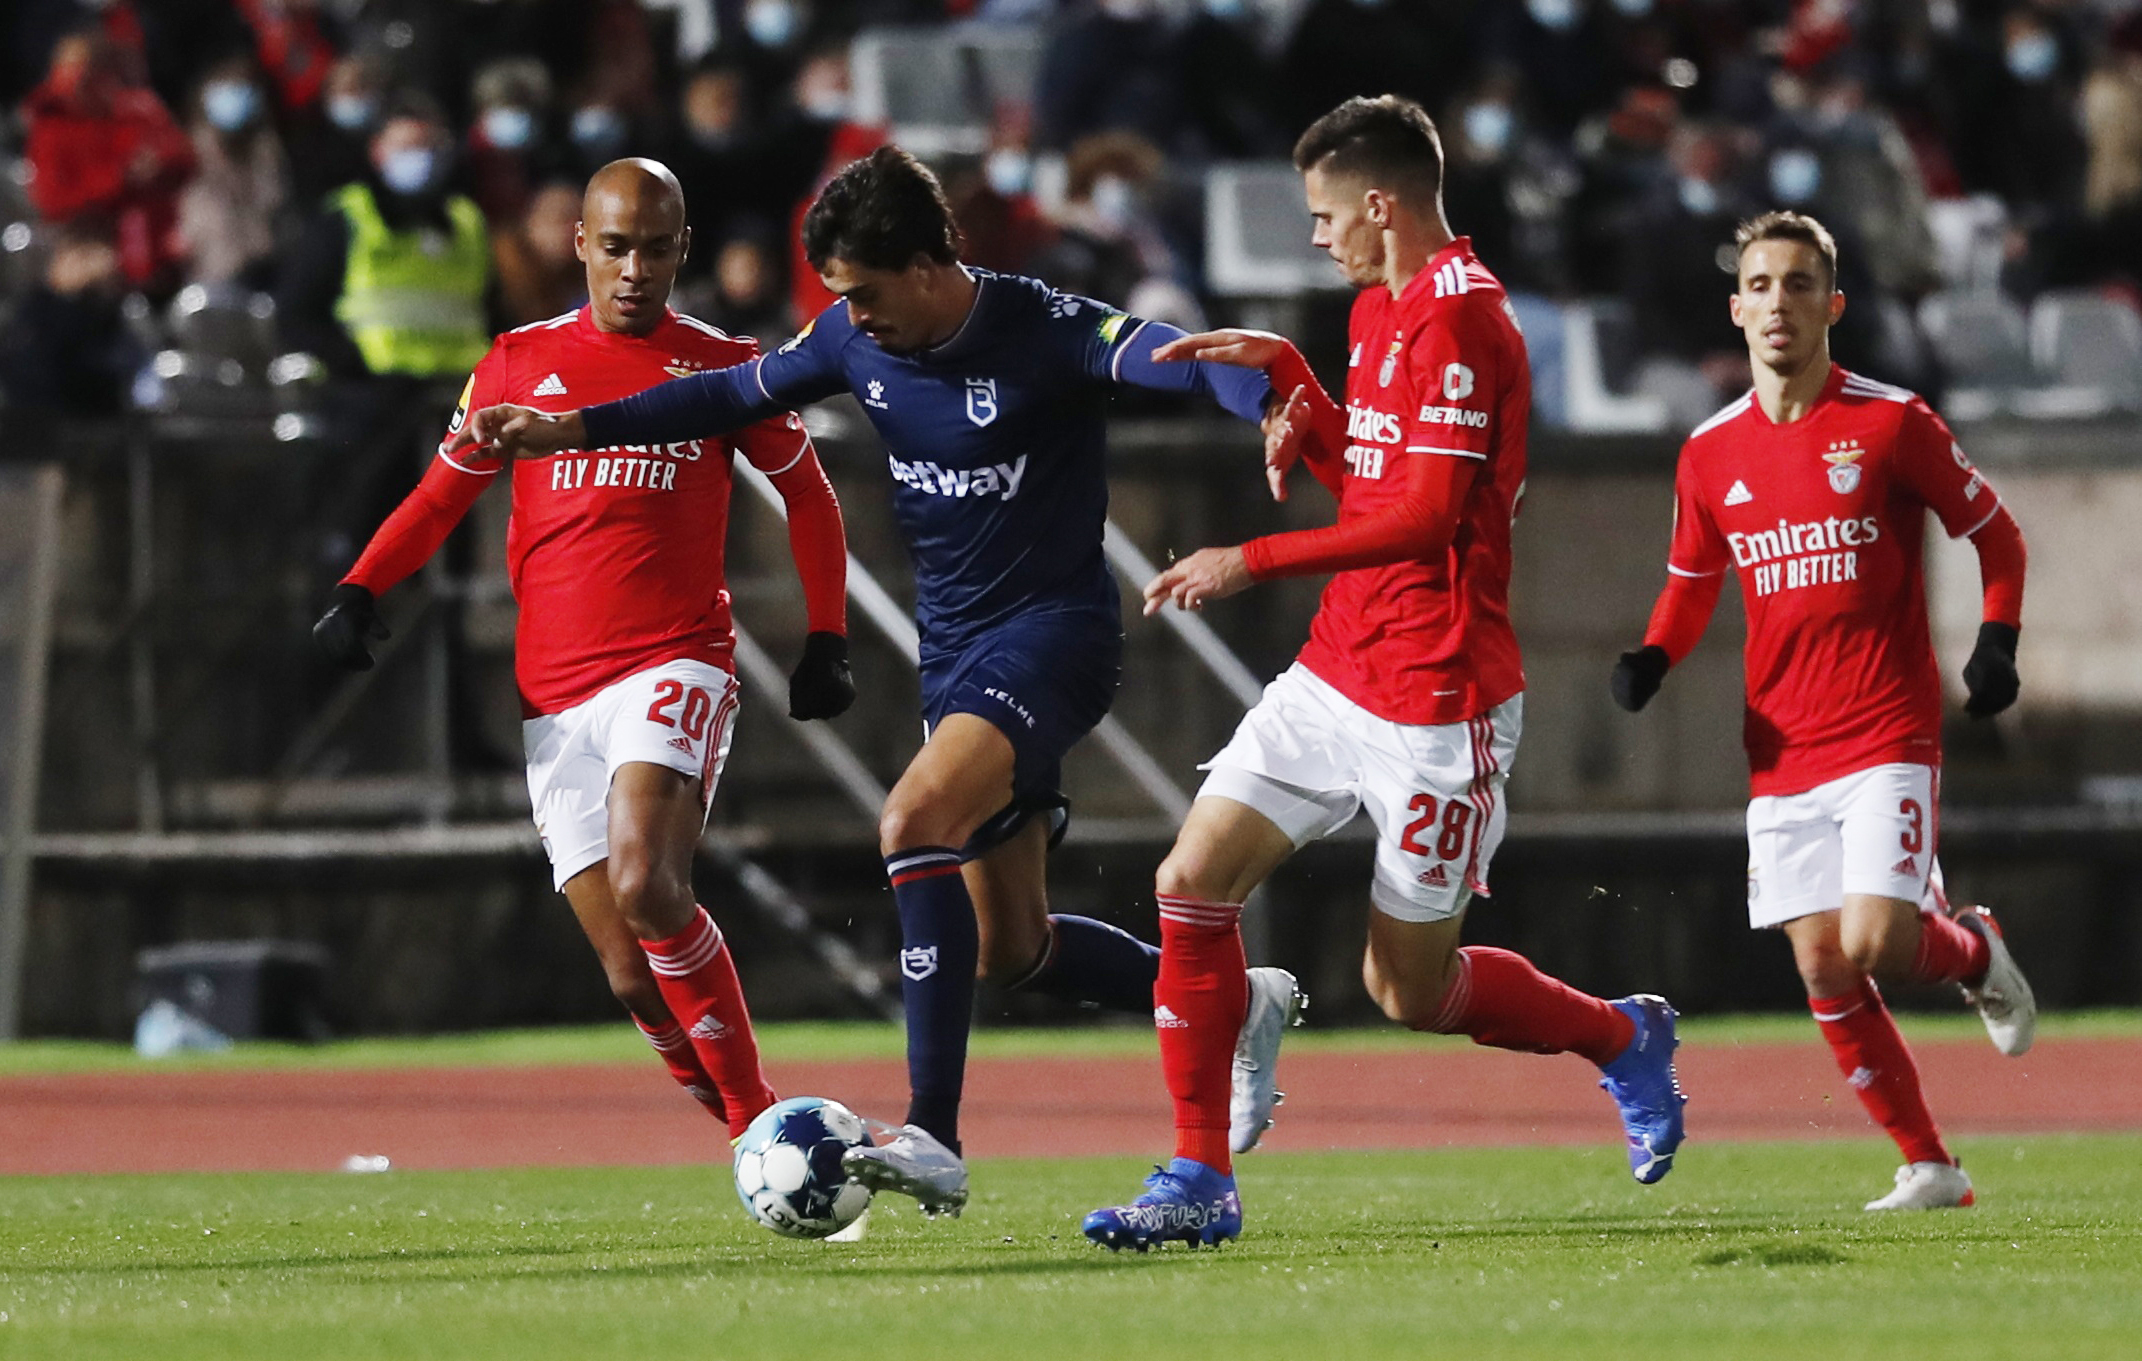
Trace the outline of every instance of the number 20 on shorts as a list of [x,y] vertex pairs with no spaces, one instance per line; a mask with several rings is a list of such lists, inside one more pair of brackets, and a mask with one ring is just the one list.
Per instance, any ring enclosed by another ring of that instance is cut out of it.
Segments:
[[[645,714],[648,721],[680,729],[687,738],[696,742],[704,736],[712,709],[712,700],[704,687],[688,687],[681,681],[665,677],[657,683],[655,699]],[[671,715],[682,702],[681,720]]]
[[[1474,810],[1458,798],[1441,803],[1431,794],[1419,793],[1410,800],[1408,809],[1417,816],[1404,828],[1398,848],[1409,854],[1430,856],[1447,861],[1460,859],[1465,852],[1467,832]],[[1421,838],[1435,830],[1433,849]]]

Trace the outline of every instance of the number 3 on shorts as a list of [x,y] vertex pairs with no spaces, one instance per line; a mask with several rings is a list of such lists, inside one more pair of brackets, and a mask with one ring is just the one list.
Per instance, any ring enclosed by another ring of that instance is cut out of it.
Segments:
[[[680,727],[686,737],[695,742],[704,737],[713,702],[703,687],[687,687],[683,682],[673,678],[664,678],[657,683],[656,698],[646,712],[647,720],[667,727]],[[681,701],[683,705],[681,723],[669,715]]]
[[1906,797],[1900,801],[1899,812],[1908,824],[1900,834],[1900,845],[1907,854],[1916,856],[1924,848],[1924,813],[1919,801]]
[[1455,798],[1441,805],[1441,830],[1432,849],[1420,840],[1420,836],[1436,824],[1439,812],[1438,801],[1432,794],[1419,793],[1410,800],[1408,808],[1418,816],[1404,828],[1398,849],[1413,855],[1430,856],[1447,861],[1459,859],[1466,849],[1466,833],[1473,811],[1470,806]]

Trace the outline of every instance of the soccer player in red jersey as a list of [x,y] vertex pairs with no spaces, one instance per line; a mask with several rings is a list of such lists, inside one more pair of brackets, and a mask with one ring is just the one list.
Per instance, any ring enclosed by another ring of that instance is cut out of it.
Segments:
[[1983,582],[1983,626],[1964,674],[1972,717],[1993,715],[2012,703],[2026,552],[2018,526],[1939,416],[1918,395],[1851,374],[1831,361],[1827,333],[1843,312],[1833,238],[1815,219],[1781,211],[1740,227],[1738,284],[1729,306],[1753,359],[1754,389],[1696,429],[1680,452],[1669,575],[1641,648],[1621,656],[1611,686],[1622,708],[1640,710],[1702,635],[1729,569],[1738,575],[1747,619],[1745,744],[1751,767],[1748,892],[1751,925],[1785,930],[1817,1020],[1842,1073],[1906,1158],[1892,1189],[1867,1210],[1969,1206],[1974,1194],[1928,1112],[1911,1055],[1871,976],[1960,984],[2004,1055],[2028,1049],[2036,1022],[2033,998],[1986,908],[1947,912],[1935,861],[1942,702],[1921,577],[1926,513],[1977,549]]
[[1665,1176],[1681,1137],[1681,1102],[1672,1071],[1673,1010],[1655,996],[1610,1002],[1576,991],[1507,950],[1459,946],[1461,921],[1504,831],[1503,785],[1518,741],[1525,681],[1507,607],[1511,527],[1523,486],[1530,384],[1525,348],[1502,287],[1442,215],[1440,143],[1432,121],[1412,100],[1351,99],[1308,128],[1295,149],[1318,244],[1357,288],[1344,412],[1324,394],[1293,347],[1277,336],[1235,331],[1183,338],[1159,354],[1262,367],[1289,403],[1266,449],[1274,497],[1297,456],[1338,500],[1338,524],[1190,554],[1146,586],[1147,614],[1171,602],[1192,610],[1276,577],[1333,573],[1297,663],[1273,682],[1221,752],[1157,878],[1163,949],[1154,1011],[1165,1073],[1176,1111],[1176,1157],[1132,1204],[1093,1211],[1084,1231],[1110,1248],[1234,1237],[1242,1220],[1230,1163],[1271,1122],[1268,1078],[1246,1140],[1229,1142],[1230,1056],[1248,1008],[1239,917],[1247,895],[1295,850],[1367,812],[1378,826],[1364,980],[1386,1015],[1416,1030],[1466,1034],[1481,1044],[1542,1053],[1577,1052],[1601,1067],[1623,1114],[1634,1174],[1645,1183]]
[[[729,748],[739,698],[723,557],[735,454],[768,474],[784,498],[811,631],[790,685],[794,718],[831,718],[853,702],[845,639],[845,541],[838,503],[797,416],[791,414],[744,428],[728,439],[566,452],[546,462],[512,461],[508,565],[518,608],[516,662],[532,808],[555,878],[600,958],[612,987],[678,1081],[737,1135],[775,1098],[762,1072],[745,999],[722,935],[691,889],[692,855]],[[502,335],[474,371],[441,451],[416,489],[380,528],[343,582],[314,635],[331,659],[358,670],[373,665],[366,640],[387,636],[373,611],[375,598],[423,565],[510,459],[449,447],[469,411],[506,401],[553,408],[623,397],[682,373],[726,367],[754,357],[757,348],[665,306],[690,241],[679,183],[661,164],[634,158],[606,165],[588,184],[576,241],[591,301],[579,310]]]

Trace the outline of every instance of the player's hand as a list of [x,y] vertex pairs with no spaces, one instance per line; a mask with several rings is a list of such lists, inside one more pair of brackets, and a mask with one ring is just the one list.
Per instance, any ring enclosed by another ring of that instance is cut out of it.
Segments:
[[1283,403],[1275,403],[1267,411],[1262,422],[1265,470],[1271,495],[1275,501],[1284,502],[1288,496],[1286,481],[1288,475],[1300,458],[1302,445],[1309,432],[1309,407],[1304,386],[1297,386]]
[[1262,370],[1276,362],[1285,352],[1290,342],[1275,333],[1242,329],[1224,329],[1183,336],[1156,348],[1152,357],[1159,362],[1180,362],[1200,360]]
[[2011,625],[1988,621],[1981,624],[1974,651],[1961,672],[1969,695],[1964,706],[1967,715],[1975,719],[1991,717],[2010,707],[2018,697],[2020,683],[2015,659],[2019,632]]
[[841,634],[814,631],[807,635],[802,657],[790,677],[789,716],[798,720],[827,719],[837,716],[850,708],[857,696],[849,664],[847,639]]
[[1144,587],[1144,616],[1151,617],[1171,601],[1181,608],[1192,610],[1201,609],[1205,603],[1239,593],[1254,583],[1240,547],[1202,549],[1174,563]]
[[386,640],[391,632],[377,616],[373,594],[364,587],[351,583],[341,583],[332,592],[330,607],[313,628],[312,634],[316,647],[336,665],[355,671],[369,670],[376,664],[367,643]]
[[553,415],[525,406],[499,405],[472,411],[445,451],[450,458],[465,450],[484,449],[499,458],[539,458],[585,445],[585,428],[578,410]]
[[1641,711],[1658,692],[1671,663],[1664,649],[1656,645],[1647,645],[1635,650],[1622,653],[1612,673],[1610,687],[1613,698],[1618,706],[1631,713]]

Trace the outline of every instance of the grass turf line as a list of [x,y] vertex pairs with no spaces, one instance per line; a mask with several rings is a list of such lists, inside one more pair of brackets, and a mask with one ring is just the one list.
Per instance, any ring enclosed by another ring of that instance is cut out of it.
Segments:
[[[615,1024],[424,1036],[363,1038],[310,1045],[264,1042],[244,1043],[223,1054],[191,1054],[144,1062],[124,1043],[44,1039],[0,1045],[0,1077],[151,1069],[156,1071],[517,1066],[648,1061],[645,1043],[635,1028],[622,1020]],[[1148,1023],[1063,1028],[983,1027],[974,1031],[971,1053],[978,1058],[1103,1057],[1152,1054],[1156,1043]],[[899,1024],[843,1021],[760,1024],[761,1048],[770,1063],[900,1058],[905,1049]],[[1805,1014],[1683,1017],[1679,1031],[1688,1044],[1713,1045],[1816,1042],[1816,1030]],[[1365,1052],[1469,1047],[1468,1039],[1378,1028],[1290,1031],[1286,1045],[1295,1052]],[[2142,1038],[2142,1010],[2095,1010],[2041,1015],[2039,1033],[2046,1038]],[[1911,1041],[1956,1040],[1983,1042],[1984,1030],[1974,1013],[1901,1013],[1900,1022]]]
[[1885,1186],[1891,1155],[1879,1141],[1695,1147],[1667,1183],[1637,1188],[1615,1148],[1255,1155],[1241,1167],[1250,1236],[1217,1252],[1108,1255],[1077,1235],[1081,1212],[1134,1191],[1141,1167],[1122,1159],[978,1162],[975,1200],[962,1221],[928,1223],[881,1200],[867,1242],[847,1246],[781,1241],[745,1221],[721,1168],[22,1179],[0,1185],[0,1353],[12,1358],[277,1358],[559,1358],[859,1353],[888,1358],[1053,1358],[1161,1350],[1244,1357],[1688,1358],[1970,1361],[2000,1357],[2127,1358],[2142,1327],[2142,1135],[1966,1139],[1983,1202],[1974,1211],[1872,1217],[1857,1206]]

